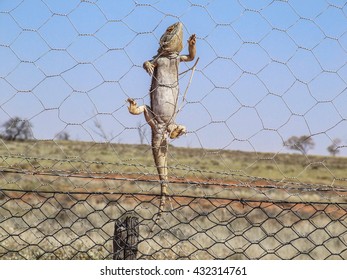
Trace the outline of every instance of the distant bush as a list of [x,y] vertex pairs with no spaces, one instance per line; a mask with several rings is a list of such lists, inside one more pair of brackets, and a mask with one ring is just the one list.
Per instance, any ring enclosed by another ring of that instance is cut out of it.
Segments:
[[70,140],[70,134],[67,132],[62,132],[60,133],[56,136],[57,141],[58,140],[66,140],[64,141]]
[[12,141],[19,140],[25,140],[32,139],[33,137],[32,128],[32,124],[27,120],[23,120],[18,117],[14,117],[5,122],[2,126],[5,130],[2,132],[0,137],[3,139]]
[[338,149],[340,144],[341,144],[341,140],[337,138],[333,140],[332,144],[327,147],[328,152],[333,156],[335,156],[341,151]]
[[308,150],[313,149],[315,145],[313,139],[309,136],[304,135],[299,137],[295,136],[290,137],[289,139],[284,142],[284,145],[289,149],[298,151],[305,155],[307,154]]

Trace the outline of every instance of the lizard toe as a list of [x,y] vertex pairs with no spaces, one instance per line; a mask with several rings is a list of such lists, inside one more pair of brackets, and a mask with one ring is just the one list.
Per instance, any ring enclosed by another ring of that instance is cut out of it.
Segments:
[[170,137],[172,139],[174,139],[186,133],[186,128],[183,126],[177,126],[172,132],[171,130]]

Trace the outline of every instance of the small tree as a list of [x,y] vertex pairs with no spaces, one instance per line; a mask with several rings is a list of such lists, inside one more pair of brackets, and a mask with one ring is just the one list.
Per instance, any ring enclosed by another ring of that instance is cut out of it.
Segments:
[[107,133],[104,129],[101,122],[96,118],[95,118],[94,122],[94,126],[97,128],[95,129],[92,128],[92,131],[103,139],[104,141],[109,142],[114,138],[113,133]]
[[67,132],[61,132],[56,136],[57,140],[63,140],[65,141],[70,140],[70,134]]
[[138,132],[140,140],[140,143],[141,145],[145,143],[146,136],[147,132],[147,127],[148,129],[147,125],[142,125],[141,122],[139,122],[137,123],[138,127]]
[[313,139],[309,136],[304,135],[299,137],[295,136],[290,137],[289,139],[284,142],[284,145],[289,149],[298,151],[305,155],[307,154],[308,150],[313,149],[315,145]]
[[18,140],[25,140],[33,138],[32,128],[32,124],[27,120],[23,120],[18,117],[14,117],[7,121],[1,126],[4,127],[4,133],[2,134],[2,138],[13,141]]
[[337,138],[332,141],[332,144],[327,147],[328,152],[333,156],[335,156],[341,151],[338,148],[338,147],[341,143],[341,140]]

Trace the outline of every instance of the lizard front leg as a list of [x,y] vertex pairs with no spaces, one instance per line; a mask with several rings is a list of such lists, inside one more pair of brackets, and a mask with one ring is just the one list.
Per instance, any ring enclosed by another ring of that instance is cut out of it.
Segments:
[[194,60],[196,53],[196,35],[194,34],[192,34],[189,39],[188,41],[188,45],[189,53],[188,55],[184,55],[180,56],[180,61],[182,62],[186,62]]

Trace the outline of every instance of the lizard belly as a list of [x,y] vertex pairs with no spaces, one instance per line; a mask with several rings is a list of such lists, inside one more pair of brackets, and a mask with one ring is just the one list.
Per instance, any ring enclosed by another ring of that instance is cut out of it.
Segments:
[[156,97],[152,99],[152,110],[155,116],[156,120],[160,123],[170,124],[170,123],[174,122],[174,120],[176,113],[176,106],[178,94],[178,88],[168,88],[160,87],[160,85],[154,93],[153,91],[153,95]]
[[178,82],[178,58],[172,58],[162,57],[157,60],[157,65],[152,82],[151,93],[151,108],[158,123],[163,123],[168,125],[174,122],[175,117],[177,109],[177,103],[179,91]]

